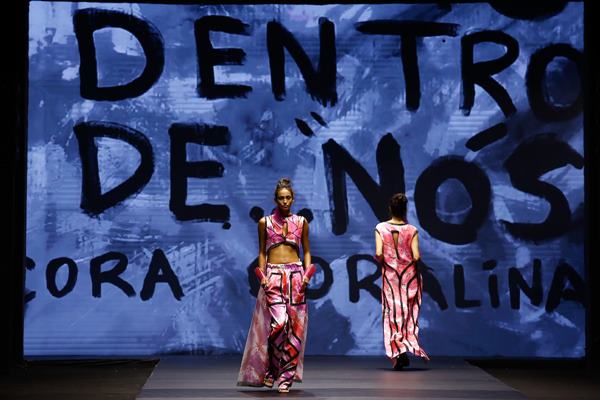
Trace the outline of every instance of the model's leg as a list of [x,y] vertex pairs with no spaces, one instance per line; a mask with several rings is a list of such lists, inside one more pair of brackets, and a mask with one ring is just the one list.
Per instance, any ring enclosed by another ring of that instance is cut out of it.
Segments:
[[280,270],[274,270],[269,273],[268,283],[266,291],[268,308],[270,317],[268,343],[269,363],[269,367],[265,379],[265,384],[272,387],[272,382],[277,379],[280,373],[282,362],[282,350],[287,334],[288,317],[286,309],[286,275]]
[[389,265],[385,265],[383,275],[383,284],[382,291],[384,311],[384,332],[386,344],[386,354],[393,360],[406,351],[406,348],[403,343],[404,336],[407,307],[401,288],[402,274]]
[[416,267],[414,270],[414,277],[409,280],[407,284],[407,291],[408,303],[410,318],[407,325],[406,336],[406,340],[409,344],[412,352],[416,355],[421,356],[427,361],[429,358],[426,353],[421,348],[418,340],[419,330],[418,320],[421,307],[422,295],[422,279]]
[[297,271],[291,268],[288,281],[291,288],[290,293],[290,300],[286,305],[286,309],[288,317],[288,323],[286,329],[286,335],[284,343],[283,341],[281,372],[278,380],[279,390],[282,392],[288,392],[294,380],[299,360],[304,344],[302,340],[304,336],[306,308],[305,292],[302,286],[302,278],[301,269]]

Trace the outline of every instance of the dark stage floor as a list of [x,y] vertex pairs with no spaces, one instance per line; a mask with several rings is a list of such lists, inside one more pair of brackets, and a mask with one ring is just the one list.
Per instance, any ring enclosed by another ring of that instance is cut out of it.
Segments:
[[477,363],[482,369],[459,359],[437,357],[428,365],[415,360],[407,371],[397,372],[391,370],[386,360],[379,357],[306,357],[305,383],[295,385],[290,394],[280,395],[273,390],[247,388],[235,386],[240,356],[211,357],[193,356],[171,356],[163,358],[157,365],[157,360],[74,360],[52,361],[39,360],[28,364],[27,368],[14,370],[0,379],[0,399],[89,399],[146,400],[150,399],[243,398],[301,397],[334,399],[387,398],[517,399],[522,398],[545,399],[600,399],[600,377],[597,370],[593,373],[587,372],[581,364],[556,362],[541,363],[510,364],[486,361]]
[[[386,359],[379,357],[311,357],[306,360],[304,377],[305,383],[295,384],[287,397],[342,399],[383,399],[525,399],[520,393],[478,368],[456,358],[438,358],[427,364],[415,360],[409,369],[400,372],[392,370]],[[222,399],[272,398],[281,396],[277,391],[261,388],[246,388],[234,386],[238,371],[239,357],[200,358],[196,357],[169,357],[161,360],[148,380],[138,398],[139,400],[183,398],[188,399],[203,399],[207,398]]]

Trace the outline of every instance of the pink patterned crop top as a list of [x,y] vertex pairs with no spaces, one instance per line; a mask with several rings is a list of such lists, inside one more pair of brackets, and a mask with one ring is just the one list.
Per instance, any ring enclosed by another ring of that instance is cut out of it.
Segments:
[[[303,227],[305,221],[304,217],[295,214],[291,214],[284,218],[277,210],[273,214],[265,218],[266,228],[266,252],[268,253],[271,248],[284,244],[292,245],[297,251],[300,247]],[[284,235],[284,226],[287,222],[287,234]]]

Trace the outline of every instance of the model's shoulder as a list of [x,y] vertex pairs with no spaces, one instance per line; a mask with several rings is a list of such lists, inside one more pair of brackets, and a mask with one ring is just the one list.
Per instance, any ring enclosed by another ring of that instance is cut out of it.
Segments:
[[375,227],[375,230],[381,230],[385,229],[388,225],[387,222],[382,222],[378,223]]
[[297,221],[301,223],[308,223],[308,221],[304,216],[297,214],[293,214],[292,217],[293,218]]

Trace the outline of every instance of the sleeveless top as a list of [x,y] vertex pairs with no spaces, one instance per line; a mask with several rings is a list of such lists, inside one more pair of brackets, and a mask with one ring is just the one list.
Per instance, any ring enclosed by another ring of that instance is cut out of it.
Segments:
[[[394,266],[406,265],[413,261],[413,257],[411,244],[414,236],[418,231],[416,227],[410,224],[394,224],[387,222],[382,222],[377,224],[375,230],[380,234],[383,244],[383,258],[387,265]],[[394,240],[394,232],[398,232],[397,241]]]
[[[284,244],[292,245],[298,251],[300,246],[304,222],[305,221],[304,217],[294,214],[290,214],[286,217],[283,217],[277,210],[272,215],[265,217],[266,233],[266,252],[268,253],[271,248]],[[287,234],[284,235],[284,224],[287,223]]]

